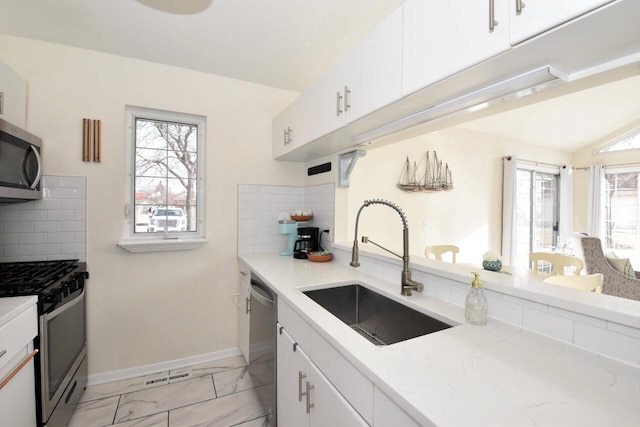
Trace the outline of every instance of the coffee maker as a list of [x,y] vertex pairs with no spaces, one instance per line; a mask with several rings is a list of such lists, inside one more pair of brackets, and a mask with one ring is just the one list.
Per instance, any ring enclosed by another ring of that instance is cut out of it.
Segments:
[[298,227],[297,231],[298,237],[294,245],[293,256],[297,259],[308,259],[307,253],[317,251],[319,248],[318,236],[319,237],[319,227]]

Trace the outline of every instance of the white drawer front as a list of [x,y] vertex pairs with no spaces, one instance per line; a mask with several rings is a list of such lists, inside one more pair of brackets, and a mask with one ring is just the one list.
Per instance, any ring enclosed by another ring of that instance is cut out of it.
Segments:
[[309,327],[305,320],[294,311],[288,304],[281,300],[278,300],[278,320],[286,329],[289,334],[293,339],[304,351],[308,351],[309,347]]
[[19,351],[24,349],[37,335],[37,309],[35,304],[20,314],[3,326],[0,330],[0,369],[4,367]]

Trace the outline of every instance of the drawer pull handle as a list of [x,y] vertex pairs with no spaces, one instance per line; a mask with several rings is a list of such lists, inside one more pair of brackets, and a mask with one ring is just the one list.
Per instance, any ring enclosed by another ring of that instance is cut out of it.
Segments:
[[0,382],[0,390],[2,390],[20,371],[38,352],[37,348],[27,356],[2,382]]
[[310,389],[314,389],[314,385],[312,385],[307,380],[306,385],[306,413],[309,414],[311,409],[311,408],[315,407],[315,404],[310,402]]
[[307,377],[306,374],[303,374],[302,371],[299,371],[298,385],[299,387],[299,401],[302,401],[302,396],[306,395],[305,394],[302,390],[302,380]]

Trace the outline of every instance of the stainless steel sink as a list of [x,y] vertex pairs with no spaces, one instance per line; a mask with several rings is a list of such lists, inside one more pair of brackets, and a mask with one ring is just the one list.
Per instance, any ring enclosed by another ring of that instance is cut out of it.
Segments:
[[442,330],[452,327],[452,326],[397,302],[362,286],[356,284],[309,291],[303,293],[371,342],[377,345],[389,345]]

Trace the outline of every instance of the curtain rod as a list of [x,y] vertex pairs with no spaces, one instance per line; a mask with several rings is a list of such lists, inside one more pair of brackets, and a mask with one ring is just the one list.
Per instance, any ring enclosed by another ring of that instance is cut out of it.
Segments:
[[[517,158],[517,161],[520,162],[529,164],[537,166],[545,166],[557,168],[566,168],[566,165],[559,165],[547,163],[528,160]],[[512,156],[506,156],[506,157],[510,161]]]
[[[610,167],[614,167],[633,166],[640,166],[640,163],[636,163],[638,162],[634,163],[617,164],[613,165],[601,165],[605,168]],[[577,170],[588,170],[589,168],[589,166],[584,166],[586,167],[575,167],[572,169]]]

